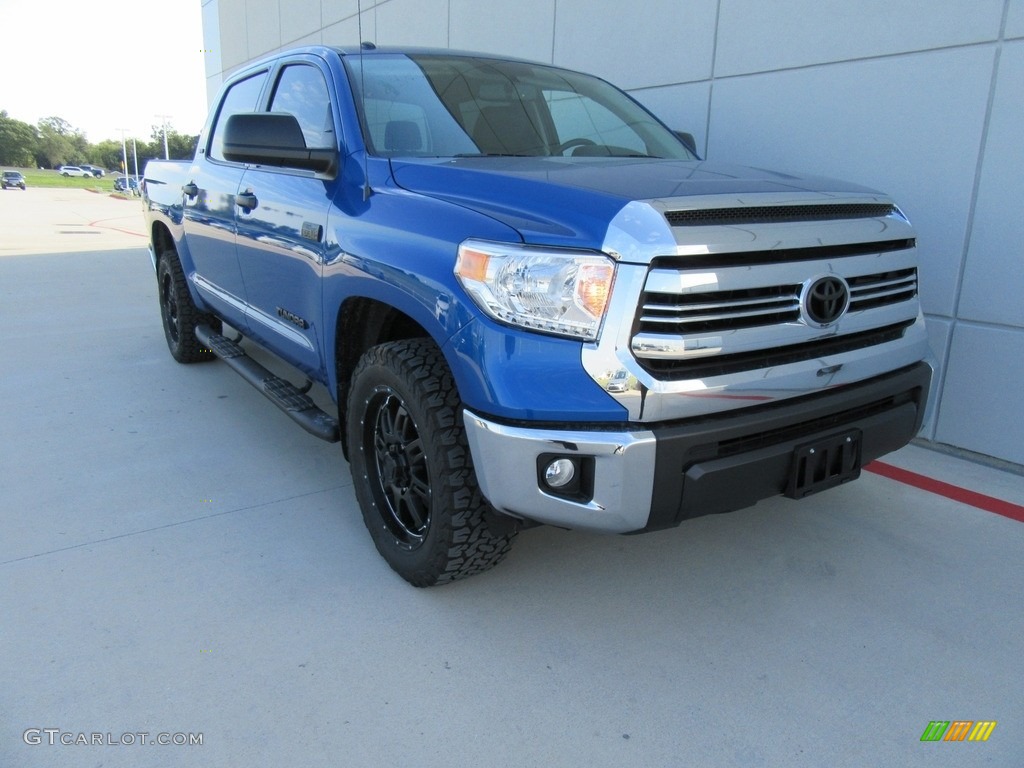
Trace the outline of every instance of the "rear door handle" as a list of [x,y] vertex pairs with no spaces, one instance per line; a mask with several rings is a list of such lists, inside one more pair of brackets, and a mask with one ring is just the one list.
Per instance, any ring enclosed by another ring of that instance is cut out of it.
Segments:
[[242,194],[236,195],[236,205],[243,208],[250,209],[254,209],[258,206],[258,201],[256,196],[250,192],[247,192]]
[[194,197],[198,195],[198,188],[196,184],[192,182],[190,182],[182,186],[182,190],[184,194],[188,197]]

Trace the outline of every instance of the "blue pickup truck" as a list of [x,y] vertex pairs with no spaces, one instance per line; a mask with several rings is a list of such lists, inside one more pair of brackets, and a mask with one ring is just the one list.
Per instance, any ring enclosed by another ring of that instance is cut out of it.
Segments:
[[[674,133],[624,93],[598,78],[532,62],[440,50],[382,49],[366,44],[354,48],[310,47],[277,54],[230,76],[220,91],[191,163],[150,162],[142,185],[164,331],[172,356],[182,364],[221,358],[311,434],[343,445],[366,526],[382,557],[408,582],[423,587],[481,572],[502,560],[519,530],[536,524],[633,534],[674,526],[689,518],[747,507],[768,496],[802,497],[856,478],[863,464],[906,444],[920,429],[932,371],[919,299],[915,231],[895,203],[883,194],[844,182],[703,162],[688,134]],[[275,374],[249,356],[255,344],[282,361]],[[325,411],[307,394],[314,382],[323,385],[335,401]]]

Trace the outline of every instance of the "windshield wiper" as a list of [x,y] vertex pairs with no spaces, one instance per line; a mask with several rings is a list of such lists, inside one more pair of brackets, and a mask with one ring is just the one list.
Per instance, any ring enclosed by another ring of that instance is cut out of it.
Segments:
[[460,153],[451,156],[455,158],[469,158],[492,157],[543,157],[539,155],[528,155],[513,153]]
[[472,158],[497,157],[544,158],[548,158],[552,157],[556,158],[565,159],[575,157],[581,157],[586,159],[601,158],[634,158],[665,159],[660,156],[638,153],[629,153],[631,154],[619,153],[569,156],[555,155],[542,155],[507,153],[459,153],[449,156],[457,159]]

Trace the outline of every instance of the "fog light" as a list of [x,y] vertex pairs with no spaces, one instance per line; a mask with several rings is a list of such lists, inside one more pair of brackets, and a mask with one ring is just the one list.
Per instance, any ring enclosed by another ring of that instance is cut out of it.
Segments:
[[572,482],[576,474],[576,467],[571,459],[561,458],[553,461],[546,468],[544,474],[544,480],[547,485],[552,488],[562,488]]

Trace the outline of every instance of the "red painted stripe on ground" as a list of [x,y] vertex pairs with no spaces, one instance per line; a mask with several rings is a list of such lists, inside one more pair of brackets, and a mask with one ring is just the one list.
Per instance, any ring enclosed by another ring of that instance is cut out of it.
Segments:
[[87,226],[96,228],[112,230],[145,238],[147,235],[139,232],[125,229],[118,227],[106,225],[102,222],[109,221],[115,221],[125,217],[118,217],[106,219],[96,220],[88,223]]
[[899,482],[978,508],[1001,515],[1020,522],[1024,522],[1024,506],[1019,505],[944,482],[881,462],[876,461],[866,465],[863,469]]

